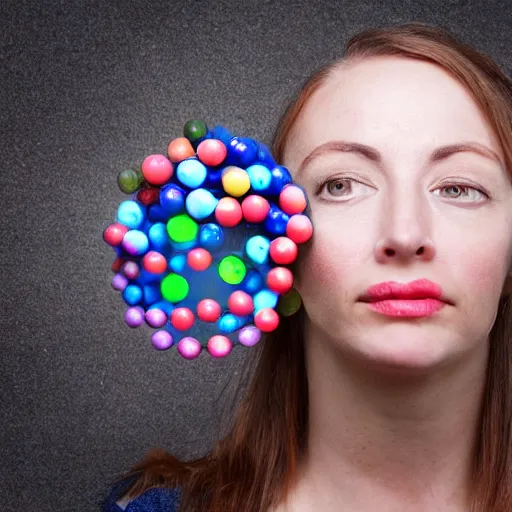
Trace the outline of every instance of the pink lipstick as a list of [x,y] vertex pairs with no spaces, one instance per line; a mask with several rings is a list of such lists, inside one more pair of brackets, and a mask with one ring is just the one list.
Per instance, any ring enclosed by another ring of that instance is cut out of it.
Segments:
[[415,318],[431,316],[448,304],[453,304],[443,296],[441,287],[435,283],[427,279],[420,279],[405,284],[392,281],[381,283],[371,286],[359,300],[368,304],[371,309],[386,316]]

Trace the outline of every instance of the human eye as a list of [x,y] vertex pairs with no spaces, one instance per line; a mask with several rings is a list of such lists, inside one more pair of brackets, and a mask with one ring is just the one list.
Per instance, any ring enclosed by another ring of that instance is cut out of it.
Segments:
[[452,183],[448,183],[434,190],[434,195],[438,195],[441,197],[449,199],[454,199],[461,202],[482,202],[490,198],[490,195],[481,187],[471,184],[454,182]]
[[371,187],[351,177],[340,177],[327,180],[321,184],[317,194],[326,199],[341,199],[346,200],[358,195],[363,195],[368,193],[368,191]]

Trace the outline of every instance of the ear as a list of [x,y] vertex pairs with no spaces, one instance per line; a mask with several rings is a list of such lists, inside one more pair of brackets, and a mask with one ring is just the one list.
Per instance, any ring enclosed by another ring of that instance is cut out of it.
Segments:
[[511,296],[512,294],[512,270],[510,270],[506,277],[502,292],[502,297]]

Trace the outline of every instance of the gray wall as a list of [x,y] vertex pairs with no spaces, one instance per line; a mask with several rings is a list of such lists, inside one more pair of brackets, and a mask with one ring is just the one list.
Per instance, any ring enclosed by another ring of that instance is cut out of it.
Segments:
[[226,126],[237,134],[268,141],[284,104],[303,80],[319,64],[340,54],[347,37],[364,27],[417,20],[444,25],[510,70],[512,66],[512,4],[504,0],[478,1],[290,1],[217,1],[99,0],[65,1],[2,0],[0,7],[1,77],[0,100],[2,167],[0,173],[2,243],[0,399],[0,509],[4,511],[95,511],[117,474],[142,457],[151,446],[162,446],[185,458],[206,452],[215,438],[222,410],[229,410],[231,392],[238,382],[240,366],[252,352],[239,348],[226,361],[215,361],[206,353],[193,363],[182,360],[173,350],[159,354],[149,346],[150,329],[130,330],[123,322],[124,302],[110,287],[113,251],[102,242],[102,230],[113,220],[118,203],[126,197],[116,187],[116,173],[152,153],[164,151],[169,140],[181,135],[183,124],[191,117]]

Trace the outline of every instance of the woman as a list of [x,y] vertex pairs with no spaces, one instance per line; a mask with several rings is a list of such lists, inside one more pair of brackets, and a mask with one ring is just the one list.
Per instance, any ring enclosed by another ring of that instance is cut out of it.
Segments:
[[411,511],[460,511],[503,512],[512,510],[510,333],[512,316],[509,299],[512,250],[512,83],[491,59],[458,42],[448,32],[417,23],[386,29],[368,30],[350,39],[344,59],[323,69],[308,80],[279,123],[273,146],[274,157],[289,169],[308,195],[315,233],[296,268],[296,285],[304,303],[302,309],[262,342],[248,394],[238,410],[230,434],[204,459],[183,463],[163,452],[153,453],[130,472],[131,481],[117,493],[132,501],[126,510],[177,510],[178,498],[184,511]]

